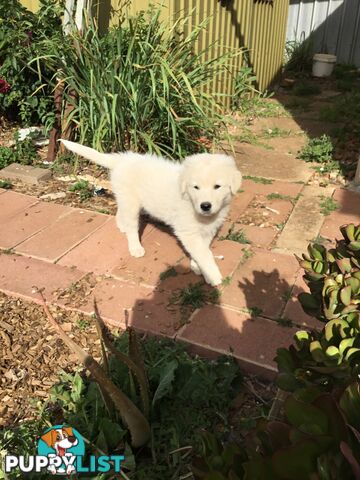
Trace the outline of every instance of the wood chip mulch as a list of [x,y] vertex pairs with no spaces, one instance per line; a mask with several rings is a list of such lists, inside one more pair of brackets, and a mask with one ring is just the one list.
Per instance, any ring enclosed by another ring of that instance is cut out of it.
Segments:
[[[59,371],[64,370],[71,373],[80,367],[76,355],[70,352],[50,326],[41,306],[28,302],[10,297],[0,293],[0,427],[10,426],[20,421],[35,418],[37,411],[35,406],[36,400],[44,400],[48,398],[50,389],[59,379]],[[67,333],[72,338],[84,349],[90,352],[95,358],[99,359],[99,340],[92,319],[75,312],[66,312],[55,307],[50,307],[51,312]]]

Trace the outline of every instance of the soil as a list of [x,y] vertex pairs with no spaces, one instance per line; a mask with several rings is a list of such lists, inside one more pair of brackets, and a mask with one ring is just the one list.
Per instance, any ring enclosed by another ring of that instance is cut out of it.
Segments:
[[[50,326],[42,307],[36,304],[9,297],[0,293],[0,326],[0,427],[13,425],[22,420],[34,418],[37,411],[36,404],[37,400],[45,400],[48,396],[50,387],[59,380],[59,373],[63,370],[70,372],[79,368],[76,355],[70,352]],[[50,307],[53,316],[68,334],[72,338],[86,350],[89,350],[97,359],[99,354],[99,341],[96,331],[95,326],[90,324],[91,320],[78,313],[65,311],[58,308]]]

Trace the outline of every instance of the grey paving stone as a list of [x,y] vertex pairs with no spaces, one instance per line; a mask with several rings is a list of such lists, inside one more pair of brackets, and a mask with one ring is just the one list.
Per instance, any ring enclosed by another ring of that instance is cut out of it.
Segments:
[[0,170],[0,178],[12,180],[19,180],[25,183],[32,184],[37,184],[43,181],[50,179],[52,175],[50,170],[31,166],[14,163]]

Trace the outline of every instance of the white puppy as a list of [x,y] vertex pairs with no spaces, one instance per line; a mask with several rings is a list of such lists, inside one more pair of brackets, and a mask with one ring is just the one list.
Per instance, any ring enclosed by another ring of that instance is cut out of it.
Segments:
[[221,154],[198,154],[187,157],[182,164],[149,154],[139,154],[131,152],[112,154],[100,153],[93,149],[70,141],[61,140],[66,148],[110,170],[113,193],[116,197],[118,209],[116,219],[119,229],[127,235],[129,251],[132,256],[141,257],[146,253],[139,240],[139,217],[141,210],[145,210],[148,214],[170,226],[175,234],[191,257],[191,268],[197,275],[202,273],[207,283],[213,286],[221,284],[222,276],[211,252],[210,245],[214,237],[226,218],[231,198],[240,187],[242,178],[232,157]]

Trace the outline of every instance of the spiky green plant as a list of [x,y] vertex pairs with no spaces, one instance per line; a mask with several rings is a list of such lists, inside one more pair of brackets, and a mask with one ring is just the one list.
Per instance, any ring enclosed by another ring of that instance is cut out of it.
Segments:
[[195,52],[194,43],[206,25],[206,21],[195,28],[187,35],[181,34],[188,19],[180,19],[173,25],[160,21],[160,9],[141,13],[114,27],[102,37],[93,21],[88,20],[83,35],[75,31],[65,40],[61,55],[51,42],[44,42],[44,55],[54,72],[54,79],[60,79],[64,86],[64,102],[71,106],[71,112],[64,117],[65,126],[73,124],[76,139],[99,150],[151,152],[179,159],[190,153],[205,150],[206,140],[216,140],[222,121],[222,112],[215,94],[205,93],[205,86],[224,70],[232,56],[239,53],[228,53],[217,59],[205,59],[209,47],[203,51]]

